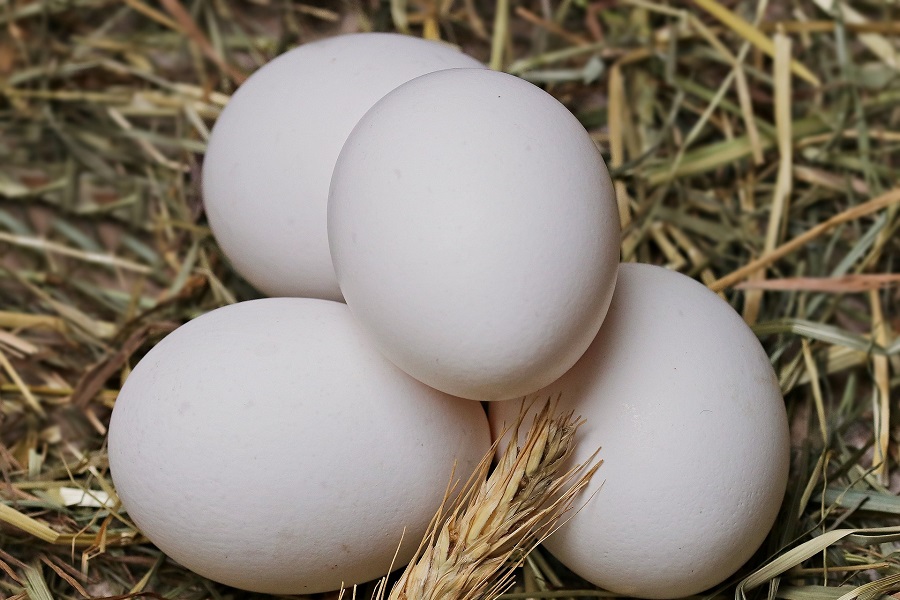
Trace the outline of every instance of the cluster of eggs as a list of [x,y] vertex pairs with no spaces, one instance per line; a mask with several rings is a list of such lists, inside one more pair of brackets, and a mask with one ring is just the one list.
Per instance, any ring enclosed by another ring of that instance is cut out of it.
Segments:
[[602,489],[546,543],[556,558],[587,580],[621,593],[660,598],[685,596],[715,585],[733,573],[758,547],[776,516],[786,484],[788,444],[785,411],[773,371],[758,341],[730,306],[694,280],[658,267],[618,263],[619,223],[613,188],[599,151],[577,119],[550,94],[518,78],[492,71],[449,46],[393,34],[351,34],[304,45],[263,66],[236,92],[213,129],[203,171],[203,195],[212,232],[237,271],[271,298],[239,303],[199,316],[167,336],[138,363],[122,388],[109,425],[109,461],[119,497],[135,524],[168,555],[203,576],[244,589],[274,593],[316,593],[371,580],[410,560],[452,477],[467,479],[492,443],[530,400],[553,397],[588,420],[579,435],[576,462],[602,446],[603,466],[587,496]]

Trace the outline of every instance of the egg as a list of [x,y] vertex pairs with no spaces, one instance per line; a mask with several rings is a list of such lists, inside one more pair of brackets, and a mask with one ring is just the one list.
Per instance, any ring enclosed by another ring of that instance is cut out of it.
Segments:
[[[603,464],[580,500],[584,507],[544,543],[548,550],[575,573],[606,590],[643,598],[679,598],[703,591],[727,579],[757,550],[775,521],[786,488],[789,458],[788,421],[778,382],[761,344],[736,312],[719,297],[689,277],[655,266],[623,263],[609,313],[594,343],[571,371],[524,402],[560,396],[559,410],[572,410],[587,420],[577,435],[573,464],[587,459],[599,447]],[[521,413],[522,400],[490,404],[489,415],[495,436]]]
[[507,399],[533,392],[563,375],[585,351],[604,319],[614,287],[620,240],[619,219],[612,184],[599,151],[579,121],[552,96],[528,82],[504,73],[477,69],[454,69],[423,75],[391,91],[365,114],[347,139],[334,170],[328,204],[328,233],[333,263],[343,295],[355,317],[391,361],[422,382],[453,395],[480,400]]
[[215,238],[236,271],[266,295],[310,297],[341,300],[341,294],[333,272],[326,233],[326,213],[328,190],[334,164],[347,136],[360,117],[381,97],[409,79],[437,70],[458,67],[482,67],[479,62],[448,45],[396,34],[367,33],[338,36],[302,45],[263,65],[236,91],[212,129],[203,166],[202,189],[207,217]]
[[269,298],[236,304],[209,312],[181,326],[149,351],[128,377],[115,404],[109,429],[109,461],[113,482],[130,519],[167,555],[198,574],[238,588],[276,594],[305,594],[333,590],[377,578],[409,561],[453,478],[465,481],[491,446],[487,419],[481,405],[440,393],[412,379],[384,359],[360,333],[344,304],[319,299]]

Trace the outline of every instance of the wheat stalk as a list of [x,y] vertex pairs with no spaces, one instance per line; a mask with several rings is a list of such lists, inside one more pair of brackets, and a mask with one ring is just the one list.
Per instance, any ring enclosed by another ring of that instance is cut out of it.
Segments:
[[[587,484],[602,462],[596,459],[596,453],[584,464],[565,471],[564,466],[574,447],[574,437],[583,420],[570,413],[553,416],[557,401],[548,401],[534,420],[524,444],[509,443],[493,473],[489,474],[494,448],[485,456],[457,499],[449,508],[439,510],[414,558],[390,592],[387,600],[493,600],[512,585],[514,569],[520,565],[527,554],[559,526],[563,515],[572,507],[575,497]],[[511,440],[517,440],[525,412],[524,408],[512,432]],[[376,600],[384,600],[386,578],[380,584],[375,596]]]

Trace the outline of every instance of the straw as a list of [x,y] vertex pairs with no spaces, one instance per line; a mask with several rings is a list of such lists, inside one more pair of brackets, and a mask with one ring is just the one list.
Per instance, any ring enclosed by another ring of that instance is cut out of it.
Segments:
[[570,469],[565,465],[574,448],[574,438],[582,422],[571,413],[554,416],[555,402],[548,401],[536,416],[523,442],[519,446],[519,425],[512,429],[510,443],[500,455],[497,468],[490,470],[494,449],[489,452],[455,503],[445,512],[438,512],[415,557],[387,596],[387,600],[494,600],[512,585],[514,570],[523,563],[526,555],[555,529],[573,507],[579,492],[584,489],[602,463],[592,456],[585,464]]
[[[536,82],[577,115],[610,167],[622,223],[622,259],[665,265],[705,283],[748,319],[770,359],[784,392],[792,439],[792,466],[785,504],[761,550],[708,597],[820,599],[896,593],[899,544],[876,531],[898,524],[900,488],[896,401],[900,384],[900,77],[896,68],[900,31],[896,4],[875,1],[623,0],[618,2],[570,0],[403,0],[331,3],[218,0],[97,0],[73,2],[33,0],[0,5],[0,598],[83,598],[80,587],[92,597],[254,598],[196,575],[161,554],[115,505],[104,438],[116,396],[134,364],[173,327],[220,306],[260,296],[234,271],[213,238],[203,211],[199,183],[208,134],[239,83],[266,61],[301,43],[354,31],[397,31],[451,43],[484,63]],[[539,546],[506,579],[508,599],[609,597],[572,573]],[[518,564],[531,544],[525,543],[504,565]],[[664,564],[635,564],[635,578]],[[357,596],[370,598],[375,584],[361,587]]]

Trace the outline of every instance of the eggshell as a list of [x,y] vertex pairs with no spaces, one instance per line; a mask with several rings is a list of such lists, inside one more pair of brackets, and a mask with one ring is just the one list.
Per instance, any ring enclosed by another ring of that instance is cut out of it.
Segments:
[[[774,522],[786,488],[789,458],[787,417],[777,379],[757,338],[729,305],[700,284],[683,275],[650,265],[622,264],[607,319],[587,353],[564,377],[525,401],[561,395],[559,410],[572,410],[587,420],[577,436],[574,462],[582,462],[600,446],[603,463],[581,501],[588,504],[545,543],[550,552],[581,577],[613,592],[645,598],[680,598],[715,586],[737,570],[758,549]],[[495,434],[519,415],[521,401],[490,404],[489,415]]]
[[355,123],[379,98],[399,85],[424,73],[455,67],[481,67],[481,63],[447,45],[395,34],[370,33],[339,36],[303,45],[276,58],[256,71],[234,94],[213,128],[203,166],[202,179],[205,207],[214,236],[236,270],[262,292],[271,296],[317,297],[336,300],[342,299],[332,268],[326,233],[326,211],[329,183],[338,153]]
[[612,184],[601,156],[585,129],[563,105],[538,87],[510,75],[487,70],[455,69],[425,75],[400,86],[373,106],[349,135],[334,170],[328,208],[328,230],[333,262],[343,294],[352,311],[388,358],[408,373],[427,384],[457,396],[481,400],[507,399],[535,391],[562,375],[586,350],[604,318],[614,286],[620,241],[619,220]]
[[251,301],[218,309],[185,324],[156,345],[137,365],[125,383],[114,407],[109,432],[109,462],[116,489],[131,519],[164,553],[203,576],[243,589],[279,594],[316,593],[366,581],[386,574],[402,536],[404,542],[394,567],[408,562],[445,493],[456,460],[456,478],[466,479],[490,447],[487,419],[480,405],[439,393],[410,378],[383,358],[358,331],[345,304],[315,299],[280,298]]

